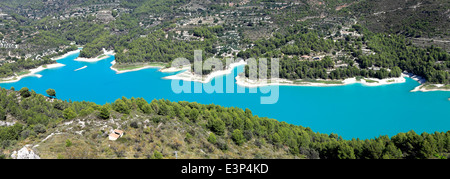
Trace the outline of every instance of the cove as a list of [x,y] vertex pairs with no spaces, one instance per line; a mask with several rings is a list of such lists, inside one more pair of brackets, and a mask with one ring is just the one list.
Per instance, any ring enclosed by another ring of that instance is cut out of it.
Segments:
[[[128,98],[135,97],[143,97],[149,102],[154,99],[167,99],[173,101],[182,101],[197,102],[203,104],[215,104],[230,107],[248,108],[256,116],[273,118],[291,124],[309,127],[314,131],[327,134],[334,133],[339,135],[346,139],[358,138],[365,139],[386,135],[390,137],[398,133],[413,130],[418,133],[426,132],[431,133],[436,131],[443,132],[450,130],[450,92],[409,92],[420,84],[408,77],[404,83],[372,87],[355,84],[333,87],[315,87],[279,86],[279,101],[274,104],[260,104],[260,96],[268,96],[268,94],[262,94],[259,89],[257,93],[249,93],[249,89],[234,84],[234,90],[245,88],[246,93],[185,93],[175,94],[171,88],[171,80],[166,80],[161,78],[178,73],[162,73],[155,69],[149,69],[119,74],[110,69],[114,56],[94,63],[73,61],[80,53],[75,53],[57,61],[67,66],[38,72],[43,77],[26,77],[15,83],[2,83],[0,86],[8,89],[13,87],[18,90],[25,87],[45,95],[48,88],[56,89],[57,99],[77,101],[90,101],[99,104],[111,103],[123,96]],[[234,69],[234,73],[226,75],[226,78],[233,78],[244,70],[242,65]],[[225,87],[225,76],[221,76],[223,82]],[[215,84],[216,80],[214,78],[210,83]],[[189,82],[193,87],[195,82]]]

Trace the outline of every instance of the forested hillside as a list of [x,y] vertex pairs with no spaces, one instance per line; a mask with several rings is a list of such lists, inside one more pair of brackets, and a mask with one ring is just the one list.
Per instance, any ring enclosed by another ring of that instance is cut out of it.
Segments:
[[[342,79],[355,77],[359,76],[377,78],[381,79],[391,77],[399,77],[403,71],[422,76],[431,83],[450,84],[450,54],[438,47],[429,47],[425,49],[413,46],[410,41],[401,35],[392,35],[385,33],[374,33],[358,25],[353,25],[351,31],[357,32],[357,35],[349,36],[351,35],[342,36],[336,33],[334,36],[319,35],[318,30],[311,30],[301,26],[295,26],[287,28],[287,34],[278,33],[268,40],[259,40],[254,42],[254,47],[245,51],[241,51],[237,56],[246,59],[251,57],[255,58],[263,56],[273,58],[283,58],[280,61],[280,77],[292,80],[301,79]],[[307,59],[311,54],[318,55],[322,55],[322,59],[316,57],[312,60]],[[249,78],[250,71],[247,65],[245,75]],[[270,68],[268,74],[270,74]]]
[[[0,122],[4,123],[8,122],[10,126],[0,126],[0,151],[2,158],[9,158],[13,150],[18,150],[29,143],[41,158],[174,158],[177,150],[179,158],[285,158],[338,159],[372,159],[391,158],[406,159],[429,158],[448,158],[450,150],[450,132],[437,132],[430,134],[426,133],[418,134],[413,131],[398,134],[390,138],[386,136],[363,140],[358,139],[346,140],[336,134],[322,134],[313,132],[314,129],[289,124],[272,119],[253,115],[249,109],[231,108],[187,102],[173,102],[166,100],[153,100],[149,102],[141,98],[121,98],[110,104],[99,105],[89,102],[78,102],[64,101],[38,94],[25,88],[18,91],[0,89]],[[126,133],[116,141],[108,141],[108,134],[114,129],[121,129]]]
[[353,6],[349,6],[347,10],[354,12],[356,17],[362,20],[360,21],[371,30],[377,32],[385,32],[398,34],[402,34],[408,37],[428,37],[426,38],[439,37],[448,38],[450,35],[448,29],[450,25],[450,20],[448,17],[450,14],[449,7],[450,9],[450,2],[443,0],[399,0],[395,1],[381,0],[364,0],[358,2]]

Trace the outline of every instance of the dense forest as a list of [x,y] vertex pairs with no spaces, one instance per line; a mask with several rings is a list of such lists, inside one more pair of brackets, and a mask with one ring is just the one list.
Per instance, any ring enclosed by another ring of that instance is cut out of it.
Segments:
[[211,57],[215,52],[212,47],[216,39],[216,37],[210,33],[198,34],[199,37],[205,37],[203,41],[193,41],[189,42],[181,41],[167,37],[165,37],[165,33],[161,29],[150,34],[145,37],[137,39],[128,44],[124,50],[119,50],[116,56],[116,61],[119,63],[152,62],[163,62],[167,63],[177,58],[183,57],[189,59],[192,63],[194,58],[194,50],[202,50],[206,53],[206,57]]
[[354,2],[354,5],[344,9],[342,13],[353,12],[360,20],[363,25],[375,32],[384,32],[394,34],[400,34],[409,37],[419,38],[420,37],[428,37],[426,38],[449,36],[448,28],[450,22],[446,16],[448,16],[448,10],[450,7],[450,2],[445,0],[423,1],[419,0],[401,1],[375,0],[377,1],[365,0]]
[[[101,105],[89,102],[75,102],[58,100],[51,96],[47,97],[25,88],[16,91],[1,88],[0,93],[0,121],[15,121],[14,125],[0,127],[0,142],[3,152],[16,148],[22,148],[23,142],[30,143],[37,143],[52,132],[59,131],[69,133],[68,129],[63,129],[67,124],[82,120],[84,126],[93,123],[118,119],[127,133],[124,138],[115,143],[110,143],[111,147],[100,149],[93,149],[96,143],[103,143],[108,140],[107,136],[91,127],[83,130],[94,131],[81,135],[62,135],[63,144],[57,144],[46,151],[40,151],[40,154],[50,158],[80,157],[97,158],[133,158],[137,157],[158,158],[169,158],[174,157],[172,151],[189,152],[194,145],[204,152],[190,153],[191,157],[247,158],[284,157],[290,158],[329,159],[405,159],[448,158],[450,150],[450,132],[441,132],[417,134],[413,131],[398,134],[392,137],[382,136],[372,139],[359,139],[345,140],[337,134],[323,134],[315,132],[310,128],[288,124],[277,120],[253,115],[249,109],[231,108],[222,107],[217,105],[206,105],[181,101],[173,102],[164,99],[148,102],[142,98],[121,98],[112,103]],[[78,147],[82,150],[95,150],[88,155],[75,155]],[[170,140],[170,136],[179,136]],[[164,125],[165,130],[158,129]],[[10,157],[3,154],[3,158]],[[84,147],[89,144],[94,146]],[[69,139],[70,145],[66,144]],[[70,154],[66,151],[75,152]]]

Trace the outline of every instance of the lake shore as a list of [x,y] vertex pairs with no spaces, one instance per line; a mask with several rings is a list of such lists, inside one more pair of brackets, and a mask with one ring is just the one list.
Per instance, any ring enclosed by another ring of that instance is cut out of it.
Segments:
[[[277,78],[268,80],[254,81],[244,77],[242,73],[235,77],[236,83],[240,86],[253,88],[254,87],[258,87],[274,85],[283,86],[307,86],[324,87],[341,86],[359,83],[365,86],[377,86],[404,83],[406,82],[406,77],[417,81],[422,85],[417,87],[411,92],[418,91],[450,91],[450,89],[434,88],[435,89],[424,88],[420,88],[426,81],[423,77],[415,75],[411,73],[402,73],[400,77],[394,78],[376,79],[378,78],[363,78],[357,79],[356,77],[350,78],[345,79],[341,81],[339,80],[320,79],[312,80],[298,80],[294,81],[290,80]],[[247,64],[244,60],[239,62],[233,63],[225,70],[221,70],[213,72],[205,76],[196,75],[190,71],[190,67],[178,68],[160,68],[159,72],[175,72],[185,70],[187,70],[183,72],[175,75],[164,77],[163,79],[191,81],[203,83],[207,83],[216,77],[225,75],[230,74],[233,69],[238,66]],[[131,71],[136,71],[141,69],[136,69],[134,70],[128,70]],[[151,66],[147,67],[143,67],[142,69],[152,67]],[[438,85],[437,87],[444,86],[442,85]]]
[[426,80],[423,77],[415,75],[411,73],[408,73],[407,76],[408,77],[420,83],[420,85],[414,88],[411,92],[423,92],[440,91],[450,91],[450,85],[440,84],[426,84]]
[[[192,72],[190,67],[185,67],[180,70],[186,69],[184,70],[187,70],[183,72],[175,75],[164,77],[163,79],[177,80],[190,81],[203,83],[207,83],[211,81],[214,78],[220,76],[226,75],[231,73],[235,67],[247,64],[246,62],[242,60],[242,61],[231,63],[225,70],[221,70],[215,71],[205,76],[195,74]],[[170,69],[170,68],[166,70],[159,70],[162,72],[175,72],[173,71],[177,69]]]
[[283,86],[310,86],[323,87],[342,86],[351,84],[360,83],[366,86],[377,86],[393,84],[406,82],[406,74],[402,74],[400,77],[396,78],[377,79],[375,78],[364,78],[358,79],[355,77],[346,79],[341,81],[339,80],[318,79],[314,80],[296,80],[294,81],[286,79],[277,78],[266,80],[251,80],[245,77],[243,73],[238,75],[235,79],[236,79],[236,83],[240,86],[247,87],[258,87],[274,85]]
[[450,91],[450,85],[440,84],[423,84],[419,86],[410,91],[413,92],[419,92],[417,91],[423,92],[440,91]]
[[59,63],[55,63],[57,64],[51,64],[43,65],[33,69],[28,70],[29,72],[25,74],[21,75],[17,75],[5,78],[0,79],[0,83],[13,83],[19,81],[23,78],[25,77],[34,76],[39,78],[43,76],[35,73],[38,73],[44,70],[49,69],[57,68],[65,66],[66,65]]
[[52,58],[50,59],[56,61],[67,57],[74,54],[82,52],[81,51],[81,49],[79,49],[77,50],[71,51],[64,54],[60,56]]
[[364,78],[357,80],[356,77],[347,79],[340,81],[326,80],[320,79],[308,81],[295,81],[284,79],[277,78],[268,80],[263,80],[257,81],[246,78],[243,74],[239,74],[235,79],[237,84],[244,87],[259,87],[272,85],[287,86],[312,86],[321,87],[342,86],[351,84],[360,83],[365,86],[377,86],[393,84],[406,82],[406,78],[410,78],[420,83],[420,85],[414,88],[411,92],[415,92],[419,91],[423,92],[438,91],[450,91],[450,85],[440,84],[425,84],[426,80],[422,77],[411,73],[402,73],[401,77],[395,78],[378,79],[374,78]]
[[189,65],[185,66],[184,66],[180,68],[171,67],[169,68],[161,68],[159,71],[164,73],[177,72],[185,70],[190,70],[191,68],[191,66]]
[[[150,68],[154,68],[161,69],[158,71],[161,71],[165,69],[165,65],[159,64],[151,64],[139,65],[127,67],[121,68],[115,67],[116,62],[117,63],[114,59],[111,63],[111,65],[110,69],[116,72],[116,74],[118,74],[130,72],[137,71]],[[183,69],[178,69],[180,70],[173,70],[173,72],[174,72],[182,70]],[[166,71],[168,72],[172,71],[170,70]]]
[[107,49],[103,49],[103,54],[100,55],[96,57],[92,58],[87,58],[79,57],[75,59],[75,61],[86,62],[94,63],[95,62],[109,58],[111,56],[115,55],[114,50],[108,51],[105,50]]
[[[16,75],[4,78],[0,78],[0,83],[13,83],[21,80],[22,78],[30,76],[34,76],[39,78],[43,76],[35,73],[37,73],[42,71],[46,69],[58,68],[59,67],[65,66],[64,64],[56,63],[52,64],[50,64],[42,65],[36,68],[27,70],[26,74],[20,75],[14,74]],[[81,52],[81,49],[77,49],[77,50],[70,51],[60,56],[51,58],[51,60],[56,61],[66,58],[71,55],[76,54]]]

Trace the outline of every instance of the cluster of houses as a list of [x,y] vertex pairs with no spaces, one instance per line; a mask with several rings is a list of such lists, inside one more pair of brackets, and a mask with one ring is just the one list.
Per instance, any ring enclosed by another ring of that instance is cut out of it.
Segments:
[[50,12],[55,9],[60,9],[60,8],[64,9],[64,13],[59,16],[54,16],[53,19],[60,19],[62,20],[74,17],[84,17],[90,14],[97,15],[94,13],[102,9],[112,8],[116,8],[120,6],[120,0],[111,0],[108,2],[98,4],[94,4],[87,6],[83,6],[79,7],[71,8],[71,6],[67,6],[63,1],[51,0],[47,0],[49,1],[44,2],[47,9],[42,11],[43,10],[25,9],[19,8],[18,10],[24,13],[27,18],[40,20],[39,19],[44,16],[45,16]]
[[227,5],[231,7],[238,5],[243,6],[241,5],[245,5],[251,1],[249,0],[243,0],[243,1],[236,3],[232,2],[226,3],[222,3],[226,5]]
[[321,60],[321,57],[315,56],[302,55],[301,58],[301,59],[310,60]]
[[2,40],[0,40],[0,48],[16,49],[18,48],[18,45],[13,43],[10,43],[6,41]]

